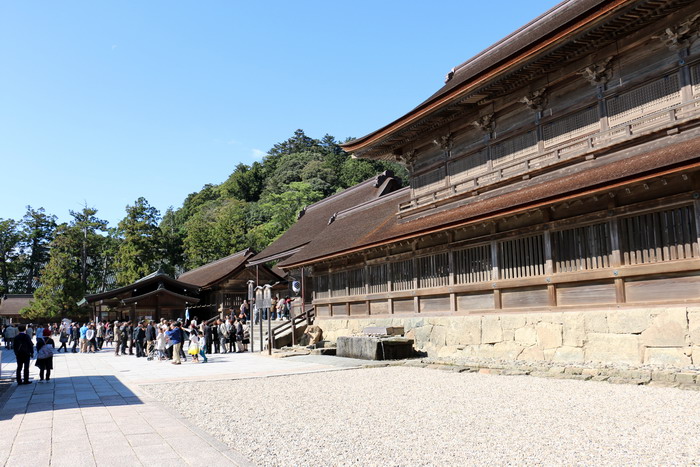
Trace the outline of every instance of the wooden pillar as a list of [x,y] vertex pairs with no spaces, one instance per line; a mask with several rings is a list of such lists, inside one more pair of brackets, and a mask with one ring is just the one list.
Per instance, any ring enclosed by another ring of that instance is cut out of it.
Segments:
[[557,307],[557,299],[556,286],[548,281],[551,281],[551,277],[554,273],[553,257],[552,248],[551,233],[548,229],[543,232],[543,241],[545,265],[545,274],[547,277],[548,303],[550,307]]
[[494,309],[502,309],[501,294],[500,290],[495,287],[500,275],[499,267],[498,243],[492,240],[491,245],[491,251],[492,273],[492,279],[494,288],[493,292],[494,304]]
[[[622,260],[620,234],[617,219],[611,219],[608,224],[609,226],[612,252],[611,259],[611,265],[615,270],[623,264]],[[617,277],[614,280],[616,295],[616,303],[626,303],[626,298],[625,283],[623,278]]]

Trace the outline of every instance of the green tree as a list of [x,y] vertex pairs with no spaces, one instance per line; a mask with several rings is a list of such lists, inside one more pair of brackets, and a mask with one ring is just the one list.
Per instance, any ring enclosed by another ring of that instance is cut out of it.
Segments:
[[12,219],[0,219],[0,295],[14,291],[12,287],[17,271],[19,251],[21,236],[18,223]]
[[34,209],[30,206],[27,206],[27,211],[23,219],[22,241],[20,243],[22,258],[21,266],[25,275],[25,293],[33,293],[35,289],[35,283],[40,270],[45,266],[49,258],[49,245],[53,238],[54,232],[56,228],[56,215],[46,215],[44,208]]
[[162,241],[162,234],[158,224],[160,213],[156,208],[151,206],[145,198],[139,197],[134,204],[126,206],[126,216],[119,224],[118,229],[120,241],[115,260],[116,278],[117,285],[121,286],[130,284],[156,270],[162,263],[161,253]]
[[162,243],[162,252],[163,258],[162,267],[163,271],[173,277],[177,276],[183,265],[184,261],[184,242],[182,230],[177,224],[175,211],[170,206],[166,211],[160,224]]
[[107,222],[98,218],[96,209],[86,206],[80,211],[69,211],[73,218],[70,224],[62,224],[58,226],[50,246],[50,256],[48,262],[41,272],[40,280],[41,284],[34,293],[34,299],[31,304],[23,313],[27,318],[53,318],[78,314],[78,302],[88,293],[98,291],[103,273],[101,260],[105,238],[102,234],[107,228]]
[[210,203],[190,218],[186,224],[187,235],[184,240],[185,255],[187,259],[187,267],[193,268],[224,257],[247,247],[246,243],[247,223],[247,203],[236,199],[232,199],[222,203]]

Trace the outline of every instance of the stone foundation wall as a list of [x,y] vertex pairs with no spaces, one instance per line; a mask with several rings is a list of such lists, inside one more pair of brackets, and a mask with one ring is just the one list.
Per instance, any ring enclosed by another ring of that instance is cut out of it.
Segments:
[[565,363],[620,363],[632,365],[669,365],[679,367],[700,365],[700,307],[668,307],[666,308],[620,309],[542,313],[512,313],[458,316],[440,316],[340,319],[317,319],[315,323],[322,328],[324,340],[336,341],[337,337],[358,334],[367,326],[403,326],[407,337],[414,338],[416,349],[436,358],[446,357],[558,362]]

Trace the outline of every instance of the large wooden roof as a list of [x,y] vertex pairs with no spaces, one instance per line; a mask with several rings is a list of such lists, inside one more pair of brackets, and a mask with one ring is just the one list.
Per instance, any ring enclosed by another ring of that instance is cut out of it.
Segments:
[[400,188],[401,180],[393,176],[392,172],[388,171],[368,180],[322,200],[307,207],[299,219],[279,238],[265,249],[250,260],[249,264],[253,265],[281,259],[288,257],[301,249],[323,231],[335,214],[348,209],[377,199]]
[[179,276],[178,280],[194,284],[200,287],[205,288],[225,279],[246,267],[247,260],[255,255],[251,249],[246,249],[186,272]]
[[526,25],[451,71],[444,86],[404,116],[365,136],[341,145],[347,151],[361,157],[380,159],[393,159],[402,154],[404,147],[439,126],[448,123],[471,109],[475,111],[478,102],[499,97],[557,68],[564,62],[581,57],[687,5],[692,4],[694,0],[566,0]]

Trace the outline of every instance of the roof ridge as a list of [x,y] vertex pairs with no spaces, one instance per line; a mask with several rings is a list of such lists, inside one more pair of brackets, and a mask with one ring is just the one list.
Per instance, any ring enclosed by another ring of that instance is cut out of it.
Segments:
[[381,196],[338,212],[335,216],[336,218],[343,217],[371,206],[372,205],[380,202],[384,202],[400,195],[403,195],[405,191],[411,190],[409,186],[403,187]]
[[253,251],[249,248],[245,249],[237,252],[227,256],[208,263],[191,270],[185,272],[180,275],[180,277],[189,273],[212,266],[224,261],[238,256],[247,254],[247,253]]
[[[312,208],[322,205],[330,200],[339,198],[360,188],[371,182],[376,183],[378,178],[385,174],[387,172],[391,172],[391,171],[386,171],[377,174],[370,178],[357,184],[352,186],[345,189],[340,192],[334,194],[308,205],[305,209],[307,211]],[[391,178],[396,178],[393,173],[385,177],[386,179]],[[382,183],[378,188],[379,188],[384,184]]]

